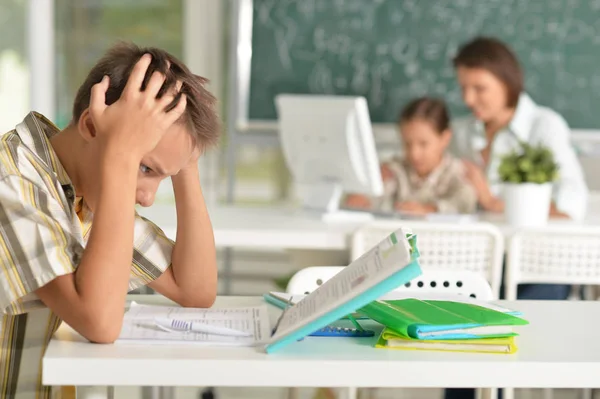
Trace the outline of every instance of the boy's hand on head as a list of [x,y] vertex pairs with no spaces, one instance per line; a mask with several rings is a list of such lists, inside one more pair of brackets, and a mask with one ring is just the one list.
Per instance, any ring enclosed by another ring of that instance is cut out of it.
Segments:
[[162,73],[154,72],[148,81],[145,90],[141,90],[145,75],[152,59],[149,54],[145,54],[135,65],[119,100],[109,106],[106,105],[106,93],[109,87],[109,79],[106,75],[101,82],[92,87],[89,110],[96,132],[96,137],[101,140],[104,148],[133,156],[138,161],[146,154],[155,148],[166,132],[180,117],[186,109],[186,96],[182,94],[177,105],[167,112],[167,108],[173,101],[182,87],[179,81],[175,89],[165,93],[161,98],[156,98],[166,78]]

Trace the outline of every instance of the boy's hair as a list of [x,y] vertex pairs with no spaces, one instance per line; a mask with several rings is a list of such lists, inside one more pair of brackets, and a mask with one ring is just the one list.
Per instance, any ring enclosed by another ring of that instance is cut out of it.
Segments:
[[498,39],[489,37],[478,37],[462,46],[453,60],[454,67],[481,68],[486,70],[503,82],[507,90],[507,107],[516,107],[518,103],[519,97],[524,88],[523,73],[517,57],[507,45]]
[[[110,79],[110,85],[106,93],[106,104],[109,105],[119,100],[134,66],[145,53],[151,54],[152,60],[147,70],[141,89],[144,90],[153,72],[158,71],[165,75],[166,79],[158,94],[158,98],[168,91],[174,88],[177,81],[182,81],[181,93],[185,93],[187,102],[186,108],[179,122],[187,125],[189,132],[197,145],[204,149],[217,143],[220,132],[219,118],[216,111],[216,99],[205,87],[207,79],[193,74],[180,60],[163,50],[155,48],[141,48],[131,43],[121,42],[109,49],[90,71],[84,82],[77,91],[73,108],[73,123],[77,123],[83,111],[89,107],[92,87],[101,81],[104,75],[108,75]],[[166,109],[170,110],[175,106],[181,97],[180,93]]]
[[414,100],[404,107],[400,114],[398,121],[398,124],[400,124],[414,120],[419,119],[426,121],[433,126],[437,133],[441,134],[450,127],[450,119],[448,111],[444,101],[437,98],[427,97],[422,97]]

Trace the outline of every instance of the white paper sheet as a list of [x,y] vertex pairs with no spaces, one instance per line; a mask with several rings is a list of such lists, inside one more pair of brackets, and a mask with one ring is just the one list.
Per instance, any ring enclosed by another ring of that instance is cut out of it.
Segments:
[[[165,344],[184,343],[197,345],[220,346],[250,346],[259,345],[269,339],[271,333],[267,307],[263,305],[254,307],[232,308],[221,308],[199,309],[175,307],[140,305],[134,302],[125,315],[122,330],[117,343],[145,343]],[[165,317],[171,319],[179,319],[189,321],[208,323],[215,326],[225,327],[252,334],[248,337],[227,336],[194,332],[171,332],[165,331],[154,325],[155,317]]]

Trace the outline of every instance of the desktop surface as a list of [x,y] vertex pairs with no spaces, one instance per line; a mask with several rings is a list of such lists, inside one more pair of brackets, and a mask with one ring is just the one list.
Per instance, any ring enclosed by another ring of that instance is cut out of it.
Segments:
[[[230,348],[200,347],[188,345],[98,345],[89,343],[67,326],[61,327],[50,344],[43,361],[43,379],[45,384],[54,385],[221,386],[332,386],[383,387],[460,387],[465,386],[488,387],[506,386],[513,387],[571,387],[575,388],[596,387],[600,373],[600,342],[596,337],[600,327],[600,320],[588,315],[600,313],[600,301],[523,301],[513,302],[499,301],[503,306],[522,311],[530,325],[519,327],[518,352],[513,355],[454,353],[374,349],[374,338],[338,338],[308,337],[269,356],[260,348]],[[215,306],[244,306],[264,303],[260,297],[219,297]],[[140,303],[169,304],[162,296],[129,296]],[[278,316],[280,310],[268,304],[272,324]],[[381,329],[375,323],[366,327]],[[566,324],[564,315],[574,322]]]

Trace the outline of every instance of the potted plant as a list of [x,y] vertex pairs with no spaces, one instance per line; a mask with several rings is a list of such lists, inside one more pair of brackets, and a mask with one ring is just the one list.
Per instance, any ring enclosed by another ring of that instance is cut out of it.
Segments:
[[501,160],[499,167],[499,175],[504,187],[505,214],[507,222],[511,225],[519,227],[526,226],[540,226],[546,224],[548,220],[552,195],[552,184],[558,176],[558,166],[551,151],[543,145],[536,145],[520,142],[520,148],[505,155]]

